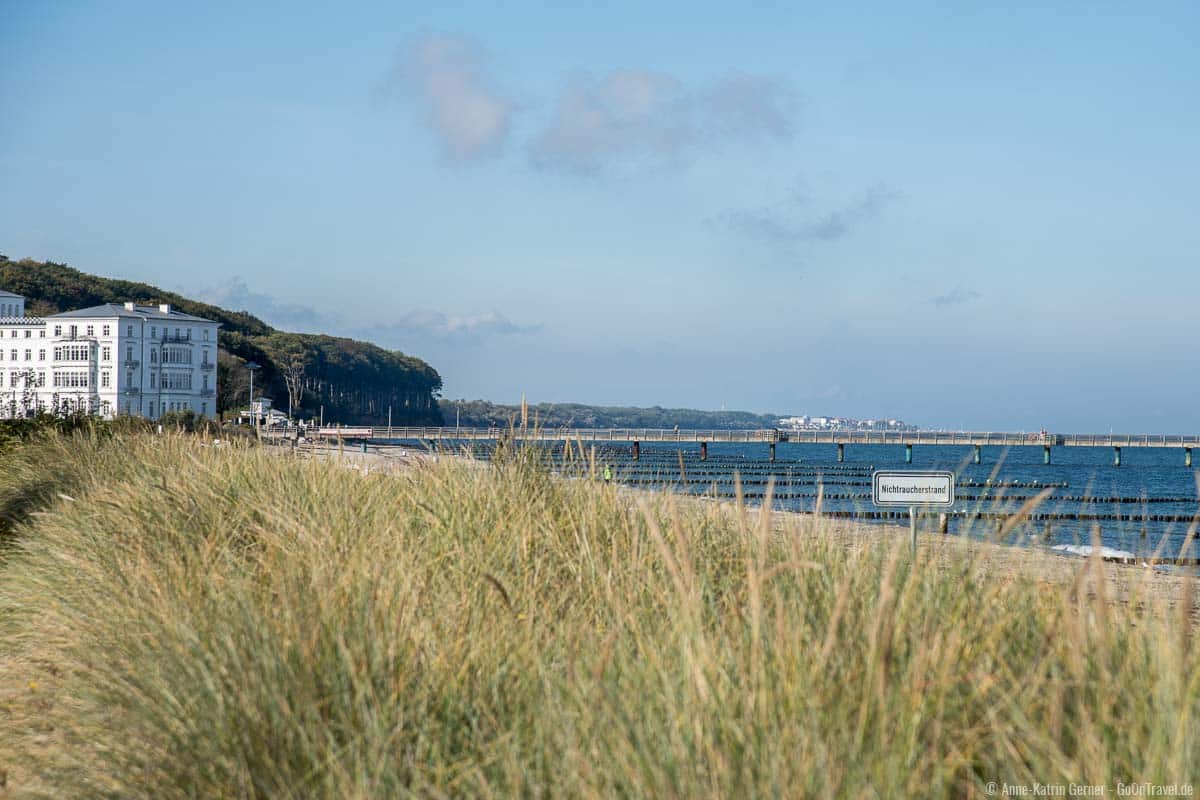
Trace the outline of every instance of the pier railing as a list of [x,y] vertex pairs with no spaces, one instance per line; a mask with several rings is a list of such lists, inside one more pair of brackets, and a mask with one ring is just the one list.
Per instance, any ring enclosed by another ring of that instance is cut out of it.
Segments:
[[605,443],[630,443],[634,460],[639,458],[641,443],[698,443],[701,460],[708,460],[708,443],[765,443],[768,447],[769,461],[775,461],[778,443],[825,444],[837,445],[837,462],[844,462],[847,445],[903,445],[905,462],[912,463],[914,446],[949,446],[972,447],[974,463],[981,464],[983,447],[1041,446],[1045,465],[1051,464],[1053,447],[1110,447],[1113,451],[1113,465],[1120,467],[1123,448],[1177,448],[1183,450],[1185,467],[1193,466],[1193,448],[1200,448],[1200,435],[1134,434],[1083,434],[927,431],[829,431],[766,429],[752,430],[712,430],[636,428],[490,428],[385,426],[375,427],[327,427],[311,432],[319,438],[344,440],[407,441],[488,441],[512,437],[521,441],[575,442],[592,444]]
[[[833,431],[768,429],[748,430],[631,428],[510,428],[378,426],[367,430],[370,438],[406,440],[483,440],[514,436],[519,439],[548,441],[621,442],[797,443],[812,444],[867,445],[1015,446],[1152,447],[1200,448],[1200,435],[1156,434],[1065,434],[1045,432],[895,431],[852,430]],[[362,436],[364,429],[355,429],[357,435]]]
[[443,427],[381,427],[373,428],[373,437],[378,438],[428,440],[458,439],[467,440],[490,439],[513,436],[518,439],[549,441],[576,440],[591,442],[718,442],[741,443],[763,442],[768,443],[786,441],[781,431],[768,429],[758,430],[718,430],[627,428],[548,428],[530,429]]

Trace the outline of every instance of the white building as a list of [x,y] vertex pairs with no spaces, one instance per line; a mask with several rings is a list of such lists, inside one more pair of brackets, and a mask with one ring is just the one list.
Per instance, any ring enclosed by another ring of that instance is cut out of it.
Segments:
[[[56,412],[86,411],[105,417],[136,415],[156,419],[168,412],[191,410],[203,417],[216,416],[216,376],[218,323],[173,310],[169,305],[150,306],[109,304],[38,318],[24,317],[24,298],[0,291],[0,417],[22,416],[41,410]],[[3,316],[3,311],[14,311],[13,316]]]
[[6,291],[0,290],[0,319],[24,318],[24,311],[25,301],[23,297]]

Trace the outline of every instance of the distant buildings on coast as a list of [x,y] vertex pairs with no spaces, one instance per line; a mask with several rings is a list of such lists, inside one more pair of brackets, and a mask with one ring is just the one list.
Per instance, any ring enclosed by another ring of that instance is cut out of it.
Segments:
[[217,361],[217,336],[219,323],[177,311],[169,305],[108,304],[42,317],[26,317],[24,297],[0,290],[0,418],[25,417],[41,411],[60,414],[89,413],[108,418],[129,415],[158,419],[165,413],[191,411],[202,417],[216,417]]
[[777,419],[777,427],[786,430],[863,430],[886,431],[916,431],[917,427],[896,419],[881,420],[871,419],[858,419],[843,417],[817,416],[802,415]]

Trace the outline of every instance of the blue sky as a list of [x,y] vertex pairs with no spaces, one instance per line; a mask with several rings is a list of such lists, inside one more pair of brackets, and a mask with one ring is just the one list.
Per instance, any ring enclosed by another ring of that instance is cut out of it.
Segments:
[[447,397],[658,405],[900,417],[917,424],[975,428],[1194,432],[1200,429],[1196,299],[1199,295],[1200,4],[1131,2],[810,4],[363,4],[335,11],[327,4],[40,3],[8,0],[0,15],[0,253],[68,262],[86,271],[146,281],[252,311],[283,327],[360,336],[426,358],[444,375]]

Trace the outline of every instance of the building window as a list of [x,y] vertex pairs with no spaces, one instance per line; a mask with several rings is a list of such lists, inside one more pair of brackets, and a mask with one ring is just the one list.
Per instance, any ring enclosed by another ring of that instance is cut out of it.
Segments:
[[167,364],[192,364],[192,351],[189,349],[165,348],[162,351],[162,363]]
[[90,337],[94,336],[94,326],[89,324],[86,328],[86,335]]
[[32,350],[30,349],[26,349],[25,352],[25,360],[28,361],[32,361]]
[[17,349],[13,349],[10,351],[11,355],[11,360],[16,361],[18,360],[18,351]]
[[134,326],[132,325],[128,325],[127,328],[127,336],[131,338],[134,336]]
[[24,334],[24,338],[32,338],[32,330],[27,329]]
[[209,330],[205,328],[202,332],[202,337],[204,341],[208,341],[209,339]]
[[77,338],[78,334],[78,325],[69,325],[69,334],[71,338]]
[[126,361],[133,361],[133,352],[132,347],[127,347],[126,356]]
[[192,377],[191,373],[163,372],[160,386],[165,390],[192,390]]
[[46,350],[44,349],[40,349],[39,352],[38,360],[40,361],[44,361],[45,360]]
[[40,329],[39,332],[39,338],[45,338],[46,336],[46,332],[44,329]]
[[151,330],[151,334],[150,338],[155,339],[157,338],[157,327],[152,325]]
[[149,404],[149,416],[154,418],[155,414],[155,402],[151,401]]
[[201,412],[200,412],[202,416],[208,416],[207,406],[207,402],[203,402],[201,405]]
[[62,335],[62,326],[57,324],[54,328],[54,337],[58,337]]
[[102,360],[106,361],[111,361],[111,347],[104,347],[102,350]]
[[111,336],[111,327],[108,325],[104,325],[102,328],[102,335],[106,337]]
[[55,388],[86,388],[90,386],[90,378],[89,373],[82,371],[66,371],[62,372],[55,372],[53,376],[53,383]]
[[89,346],[85,345],[68,345],[54,348],[54,357],[56,361],[89,361],[91,356],[91,351]]
[[111,377],[109,372],[102,372],[101,375],[101,386],[105,388],[110,387],[111,381]]
[[150,376],[150,388],[156,388],[156,373],[151,372],[149,378]]
[[150,355],[150,363],[157,363],[158,359],[158,351],[154,350],[151,350]]

